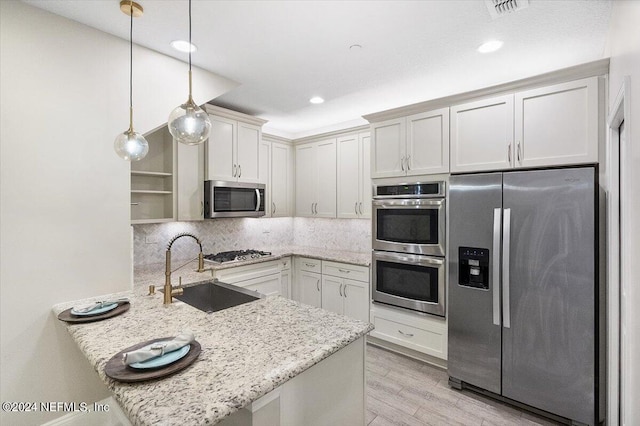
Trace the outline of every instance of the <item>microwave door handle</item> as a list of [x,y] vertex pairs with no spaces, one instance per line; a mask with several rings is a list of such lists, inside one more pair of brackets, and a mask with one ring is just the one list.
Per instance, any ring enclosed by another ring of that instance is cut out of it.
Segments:
[[510,273],[509,269],[510,263],[510,217],[511,209],[509,208],[504,209],[503,232],[503,261],[502,265],[503,279],[503,293],[502,298],[503,305],[503,326],[506,328],[510,328],[510,305],[509,301],[510,293],[509,295],[510,283]]
[[256,200],[256,206],[255,211],[258,212],[260,208],[261,203],[261,199],[260,190],[256,188],[255,191],[257,199]]
[[493,324],[499,326],[501,325],[500,312],[500,290],[499,285],[500,279],[500,245],[502,208],[495,208],[494,211],[493,236],[493,243],[492,282]]

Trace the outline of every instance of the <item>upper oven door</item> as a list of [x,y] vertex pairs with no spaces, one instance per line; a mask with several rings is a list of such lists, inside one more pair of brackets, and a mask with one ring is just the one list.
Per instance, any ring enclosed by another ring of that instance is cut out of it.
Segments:
[[445,256],[445,199],[385,199],[373,201],[373,249],[399,252],[438,256]]

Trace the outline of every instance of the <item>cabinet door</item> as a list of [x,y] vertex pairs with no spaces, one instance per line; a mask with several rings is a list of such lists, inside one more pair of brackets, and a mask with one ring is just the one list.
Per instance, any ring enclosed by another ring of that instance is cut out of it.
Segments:
[[321,307],[321,274],[301,271],[299,275],[300,278],[296,284],[297,285],[298,301],[302,303],[317,307]]
[[516,159],[517,166],[530,167],[586,163],[594,163],[598,161],[598,76],[515,94]]
[[261,130],[259,126],[239,122],[237,126],[237,149],[236,160],[237,168],[236,177],[239,182],[257,182],[259,178],[259,156],[261,137]]
[[284,217],[291,216],[291,183],[293,178],[292,169],[292,146],[278,143],[272,143],[271,182],[271,212],[273,217]]
[[370,133],[366,132],[359,135],[361,150],[361,167],[360,202],[358,209],[361,218],[371,218],[372,187],[371,176],[371,140]]
[[177,221],[203,220],[204,173],[204,144],[192,146],[180,143],[176,143],[177,169],[176,177],[177,185]]
[[405,172],[404,157],[405,159],[406,125],[405,117],[373,124],[371,128],[372,144],[371,177],[376,178],[399,176],[404,176]]
[[515,154],[513,148],[514,127],[513,122],[513,94],[450,107],[451,126],[450,163],[451,172],[460,172],[505,169],[511,168],[514,164]]
[[212,125],[210,135],[207,142],[206,179],[211,180],[235,181],[236,170],[234,154],[234,143],[237,137],[237,122],[224,118],[210,115]]
[[407,117],[407,148],[406,170],[408,175],[415,175],[441,173],[449,173],[449,108],[445,108],[437,110],[418,114]]
[[369,322],[369,308],[370,304],[369,295],[369,287],[368,283],[348,279],[344,279],[343,293],[344,303],[344,315],[366,322]]
[[337,165],[337,216],[340,218],[359,218],[359,210],[361,179],[361,159],[360,142],[358,134],[337,138],[337,152],[338,156]]
[[281,295],[282,287],[280,274],[274,274],[272,275],[256,278],[249,280],[236,283],[234,285],[259,292],[267,296]]
[[314,216],[314,212],[313,208],[316,202],[317,166],[317,159],[315,153],[314,145],[309,144],[305,145],[296,146],[296,156],[295,160],[296,166],[296,216]]
[[326,310],[340,314],[344,314],[343,303],[343,295],[342,291],[343,287],[343,279],[330,276],[322,276],[322,300],[321,307]]
[[289,269],[281,271],[281,292],[280,294],[284,297],[288,298],[292,298],[291,285],[291,271],[292,270]]
[[316,212],[315,217],[336,218],[336,172],[337,164],[336,139],[329,140],[316,143],[317,171],[317,183]]
[[272,211],[270,207],[272,202],[272,194],[273,190],[271,180],[271,166],[270,162],[271,158],[272,143],[268,141],[260,141],[259,170],[259,182],[266,185],[265,194],[265,217],[271,217]]

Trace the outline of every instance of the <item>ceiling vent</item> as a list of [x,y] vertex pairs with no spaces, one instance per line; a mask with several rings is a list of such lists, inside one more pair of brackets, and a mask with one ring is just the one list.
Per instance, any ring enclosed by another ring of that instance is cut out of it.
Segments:
[[486,5],[492,18],[495,19],[504,15],[529,7],[529,0],[485,0]]

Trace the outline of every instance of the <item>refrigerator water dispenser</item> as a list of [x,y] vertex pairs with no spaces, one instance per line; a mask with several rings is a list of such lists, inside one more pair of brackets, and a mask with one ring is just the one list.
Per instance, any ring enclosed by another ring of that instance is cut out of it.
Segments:
[[459,247],[459,285],[468,287],[472,287],[482,289],[489,289],[489,249],[481,248]]

